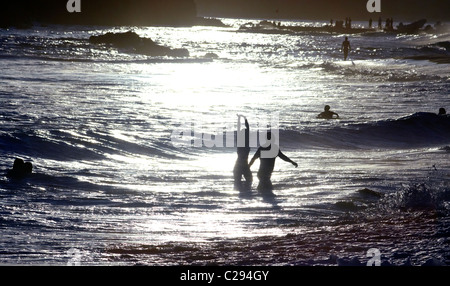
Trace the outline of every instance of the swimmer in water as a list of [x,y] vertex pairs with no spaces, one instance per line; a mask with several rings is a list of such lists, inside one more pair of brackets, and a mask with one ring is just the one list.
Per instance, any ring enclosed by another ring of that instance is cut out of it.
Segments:
[[317,116],[317,118],[328,119],[333,119],[333,116],[337,116],[334,118],[339,118],[339,115],[336,113],[330,110],[330,106],[328,105],[327,104],[324,108],[324,111]]
[[18,179],[23,178],[28,175],[32,174],[32,169],[33,167],[31,162],[25,162],[21,159],[18,158],[14,160],[13,169],[9,170],[6,175],[7,177],[12,178]]

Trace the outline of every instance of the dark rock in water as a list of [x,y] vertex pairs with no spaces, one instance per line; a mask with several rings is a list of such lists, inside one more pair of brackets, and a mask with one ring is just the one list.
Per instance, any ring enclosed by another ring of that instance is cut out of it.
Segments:
[[142,38],[134,32],[129,31],[124,33],[107,33],[103,35],[93,36],[90,37],[89,41],[94,44],[104,44],[111,45],[120,49],[129,49],[133,52],[150,56],[161,56],[184,57],[188,57],[190,52],[186,49],[174,49],[156,44],[154,41],[148,38]]
[[436,44],[437,46],[445,48],[448,51],[450,51],[450,41],[444,41],[440,42],[437,42]]
[[217,55],[217,54],[209,52],[208,54],[207,52],[204,56],[204,58],[211,59],[216,59],[220,57]]
[[424,26],[427,21],[426,19],[421,19],[421,20],[405,25],[402,23],[399,24],[397,28],[397,32],[402,33],[416,33]]
[[206,26],[223,27],[231,27],[228,25],[224,24],[221,20],[213,18],[211,18],[197,17],[196,22],[195,20],[195,25],[202,26]]
[[142,41],[141,37],[135,33],[131,31],[127,31],[129,32],[121,33],[112,33],[110,32],[103,35],[93,36],[91,36],[89,40],[91,43],[98,44],[111,44],[118,47],[123,48],[127,47],[141,45]]

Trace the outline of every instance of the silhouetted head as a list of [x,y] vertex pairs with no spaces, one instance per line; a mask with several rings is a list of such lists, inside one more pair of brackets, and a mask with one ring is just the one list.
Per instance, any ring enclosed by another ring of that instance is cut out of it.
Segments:
[[18,179],[22,178],[27,175],[30,175],[32,172],[32,163],[28,162],[25,163],[22,159],[17,158],[14,162],[13,167],[13,169],[8,171],[7,173],[7,177],[14,178],[18,178]]
[[16,158],[18,159],[15,159],[13,166],[13,170],[17,171],[23,169],[24,165],[24,161],[22,159]]
[[439,111],[438,115],[446,115],[446,110],[444,108],[440,108]]
[[345,37],[345,40],[348,40],[348,37]]
[[330,110],[330,106],[328,105],[327,104],[324,108],[325,111],[329,111]]
[[23,172],[26,174],[31,174],[32,172],[33,167],[31,162],[26,162],[25,164],[24,162]]

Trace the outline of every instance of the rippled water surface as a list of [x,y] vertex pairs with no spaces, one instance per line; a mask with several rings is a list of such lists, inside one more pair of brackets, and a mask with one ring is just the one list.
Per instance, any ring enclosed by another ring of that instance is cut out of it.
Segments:
[[[202,27],[182,28],[160,27],[37,27],[27,30],[0,30],[0,59],[2,67],[0,94],[0,168],[7,172],[17,157],[33,163],[33,175],[23,179],[0,178],[0,262],[12,264],[66,264],[75,261],[92,265],[186,265],[332,265],[365,264],[368,249],[379,248],[384,264],[398,265],[449,264],[448,234],[450,118],[435,115],[440,107],[450,108],[450,65],[406,58],[410,56],[449,55],[447,51],[434,43],[449,41],[449,34],[396,35],[379,32],[351,35],[350,40],[354,49],[350,61],[344,62],[339,49],[345,35],[318,33],[251,33],[239,31],[240,20],[224,20],[230,27]],[[232,170],[237,156],[235,147],[195,147],[193,143],[203,135],[230,136],[237,129],[237,113],[247,115],[253,136],[267,128],[267,123],[274,123],[282,151],[298,164],[298,169],[278,158],[272,178],[274,189],[270,195],[256,191],[258,162],[252,168],[254,179],[252,192],[234,190]],[[171,48],[186,48],[190,54],[188,58],[150,57],[111,47],[88,43],[90,35],[130,30]],[[340,115],[341,120],[322,120],[315,118],[327,103]],[[173,144],[173,138],[189,130],[187,145]]]

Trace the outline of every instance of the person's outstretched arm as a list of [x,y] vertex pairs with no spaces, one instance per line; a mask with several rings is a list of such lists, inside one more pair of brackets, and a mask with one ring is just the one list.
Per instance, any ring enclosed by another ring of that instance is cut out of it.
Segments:
[[278,156],[283,160],[292,164],[297,168],[298,166],[298,164],[293,161],[281,152],[281,151],[280,149]]
[[256,159],[260,157],[261,152],[260,149],[258,149],[252,158],[249,163],[249,167],[251,167],[253,163],[254,163]]
[[238,118],[238,122],[237,129],[238,132],[241,131],[241,119],[242,115],[238,114],[237,113]]
[[244,117],[245,121],[245,128],[246,126],[245,135],[245,146],[248,147],[250,146],[250,129],[248,121],[246,117]]

